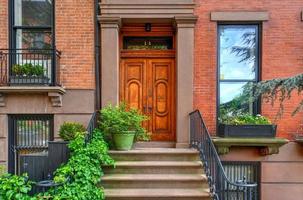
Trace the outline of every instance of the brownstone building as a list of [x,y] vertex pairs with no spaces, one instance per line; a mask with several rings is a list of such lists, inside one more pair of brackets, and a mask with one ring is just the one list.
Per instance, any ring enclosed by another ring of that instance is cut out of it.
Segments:
[[[189,114],[195,109],[199,109],[212,136],[217,136],[219,120],[223,115],[222,109],[243,94],[243,86],[249,83],[303,73],[303,19],[302,14],[303,2],[298,0],[279,1],[235,0],[104,0],[98,1],[64,0],[0,0],[0,165],[6,166],[10,172],[18,172],[18,156],[30,150],[47,149],[47,140],[59,139],[57,133],[60,126],[64,121],[77,121],[87,125],[93,112],[109,104],[117,104],[124,100],[150,117],[146,127],[152,134],[152,141],[141,145],[171,148],[189,148],[190,138]],[[294,94],[292,98],[285,103],[285,111],[282,119],[278,120],[277,138],[253,140],[227,141],[216,138],[214,141],[221,158],[226,164],[226,169],[237,168],[239,164],[255,170],[247,171],[245,175],[255,177],[259,191],[258,199],[267,200],[285,200],[300,199],[303,195],[303,147],[295,138],[303,132],[302,113],[290,116],[296,105],[302,100],[302,96]],[[278,110],[278,103],[273,108],[269,103],[259,102],[243,102],[236,109],[255,115],[260,114],[269,117],[273,122]]]

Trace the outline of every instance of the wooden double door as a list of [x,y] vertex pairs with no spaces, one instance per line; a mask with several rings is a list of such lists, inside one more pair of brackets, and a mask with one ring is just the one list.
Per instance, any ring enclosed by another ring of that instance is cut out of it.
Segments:
[[136,108],[149,117],[149,120],[143,124],[145,128],[152,136],[153,141],[175,141],[175,81],[175,59],[171,58],[122,58],[120,68],[120,100],[128,103],[131,107]]

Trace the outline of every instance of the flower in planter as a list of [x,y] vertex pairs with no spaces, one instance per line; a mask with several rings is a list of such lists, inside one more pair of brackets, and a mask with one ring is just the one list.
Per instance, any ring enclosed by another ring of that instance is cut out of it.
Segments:
[[221,124],[236,125],[268,125],[272,124],[270,120],[266,117],[259,114],[255,116],[250,114],[237,114],[239,115],[230,116],[220,121]]

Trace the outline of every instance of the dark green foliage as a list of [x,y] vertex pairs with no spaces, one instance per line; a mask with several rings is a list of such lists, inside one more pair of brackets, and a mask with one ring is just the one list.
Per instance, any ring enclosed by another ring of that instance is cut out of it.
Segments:
[[120,134],[127,133],[127,131],[136,131],[135,140],[147,140],[149,139],[148,135],[145,130],[142,126],[142,122],[148,119],[147,117],[143,115],[136,109],[131,108],[127,108],[126,103],[122,103],[118,106],[112,106],[110,105],[106,107],[101,110],[101,123],[100,123],[102,131],[108,136],[106,137],[110,137],[111,134]]
[[225,120],[221,122],[222,124],[231,125],[267,125],[271,124],[271,121],[267,118],[263,116],[259,115],[255,116],[248,114],[244,114],[242,115],[234,116],[230,117]]
[[30,200],[32,199],[28,194],[32,187],[32,182],[28,181],[28,178],[26,174],[19,176],[7,174],[6,174],[0,177],[0,199],[3,200]]
[[44,70],[43,66],[39,65],[34,65],[30,63],[25,63],[27,64],[17,64],[12,67],[12,71],[14,75],[23,76],[39,76],[39,77],[43,76],[44,72]]
[[[303,90],[303,74],[299,74],[297,75],[292,77],[286,78],[281,78],[270,80],[260,82],[254,85],[253,84],[253,89],[255,92],[255,98],[259,98],[261,96],[266,102],[270,102],[273,106],[277,99],[280,103],[280,108],[278,113],[278,117],[282,115],[284,110],[284,104],[283,106],[284,101],[290,99],[291,97],[294,93],[292,92],[297,92],[298,95],[302,95],[301,94]],[[293,110],[293,115],[303,110],[303,100],[301,100],[301,101],[294,111]]]
[[31,182],[27,182],[27,176],[18,176],[6,175],[0,178],[0,200],[40,200],[44,199],[55,200],[101,200],[105,199],[103,189],[98,186],[100,179],[103,174],[101,165],[114,165],[114,162],[108,154],[108,146],[104,141],[100,130],[96,129],[94,132],[91,142],[85,145],[84,134],[77,133],[75,139],[70,142],[69,147],[71,151],[71,156],[67,164],[64,165],[57,169],[55,173],[54,182],[63,184],[56,188],[51,189],[47,192],[38,194],[32,197],[27,194],[31,189]]
[[94,132],[92,141],[86,147],[83,134],[77,134],[77,136],[74,140],[70,142],[69,147],[72,153],[72,155],[67,164],[59,168],[55,173],[54,181],[58,183],[65,183],[62,185],[55,189],[51,190],[46,193],[37,195],[41,197],[44,196],[44,197],[51,196],[53,200],[65,200],[69,199],[82,200],[87,200],[104,199],[103,189],[98,186],[100,178],[103,174],[101,166],[103,164],[110,165],[114,165],[114,161],[110,157],[108,154],[108,146],[104,141],[100,130],[95,130]]
[[64,122],[63,125],[61,125],[59,132],[59,136],[65,141],[70,141],[76,138],[76,134],[85,134],[86,129],[82,124],[74,122]]

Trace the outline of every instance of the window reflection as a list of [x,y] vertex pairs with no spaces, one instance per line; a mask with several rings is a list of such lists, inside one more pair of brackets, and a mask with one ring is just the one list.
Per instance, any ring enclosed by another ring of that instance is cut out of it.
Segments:
[[240,83],[220,83],[220,116],[223,117],[229,117],[234,115],[248,113],[253,114],[253,108],[252,93],[250,90],[250,83],[248,82],[242,82]]
[[220,26],[219,30],[220,38],[220,79],[248,79],[253,80],[256,78],[255,74],[257,62],[256,63],[257,47],[257,42],[256,44],[257,36],[257,26]]
[[219,28],[219,51],[219,83],[219,121],[234,115],[243,114],[257,114],[257,109],[256,102],[253,102],[252,98],[251,83],[258,81],[258,55],[259,51],[258,38],[258,25],[219,25],[218,30]]
[[51,24],[52,8],[52,0],[16,0],[14,1],[15,5],[15,25],[18,26],[50,26]]

